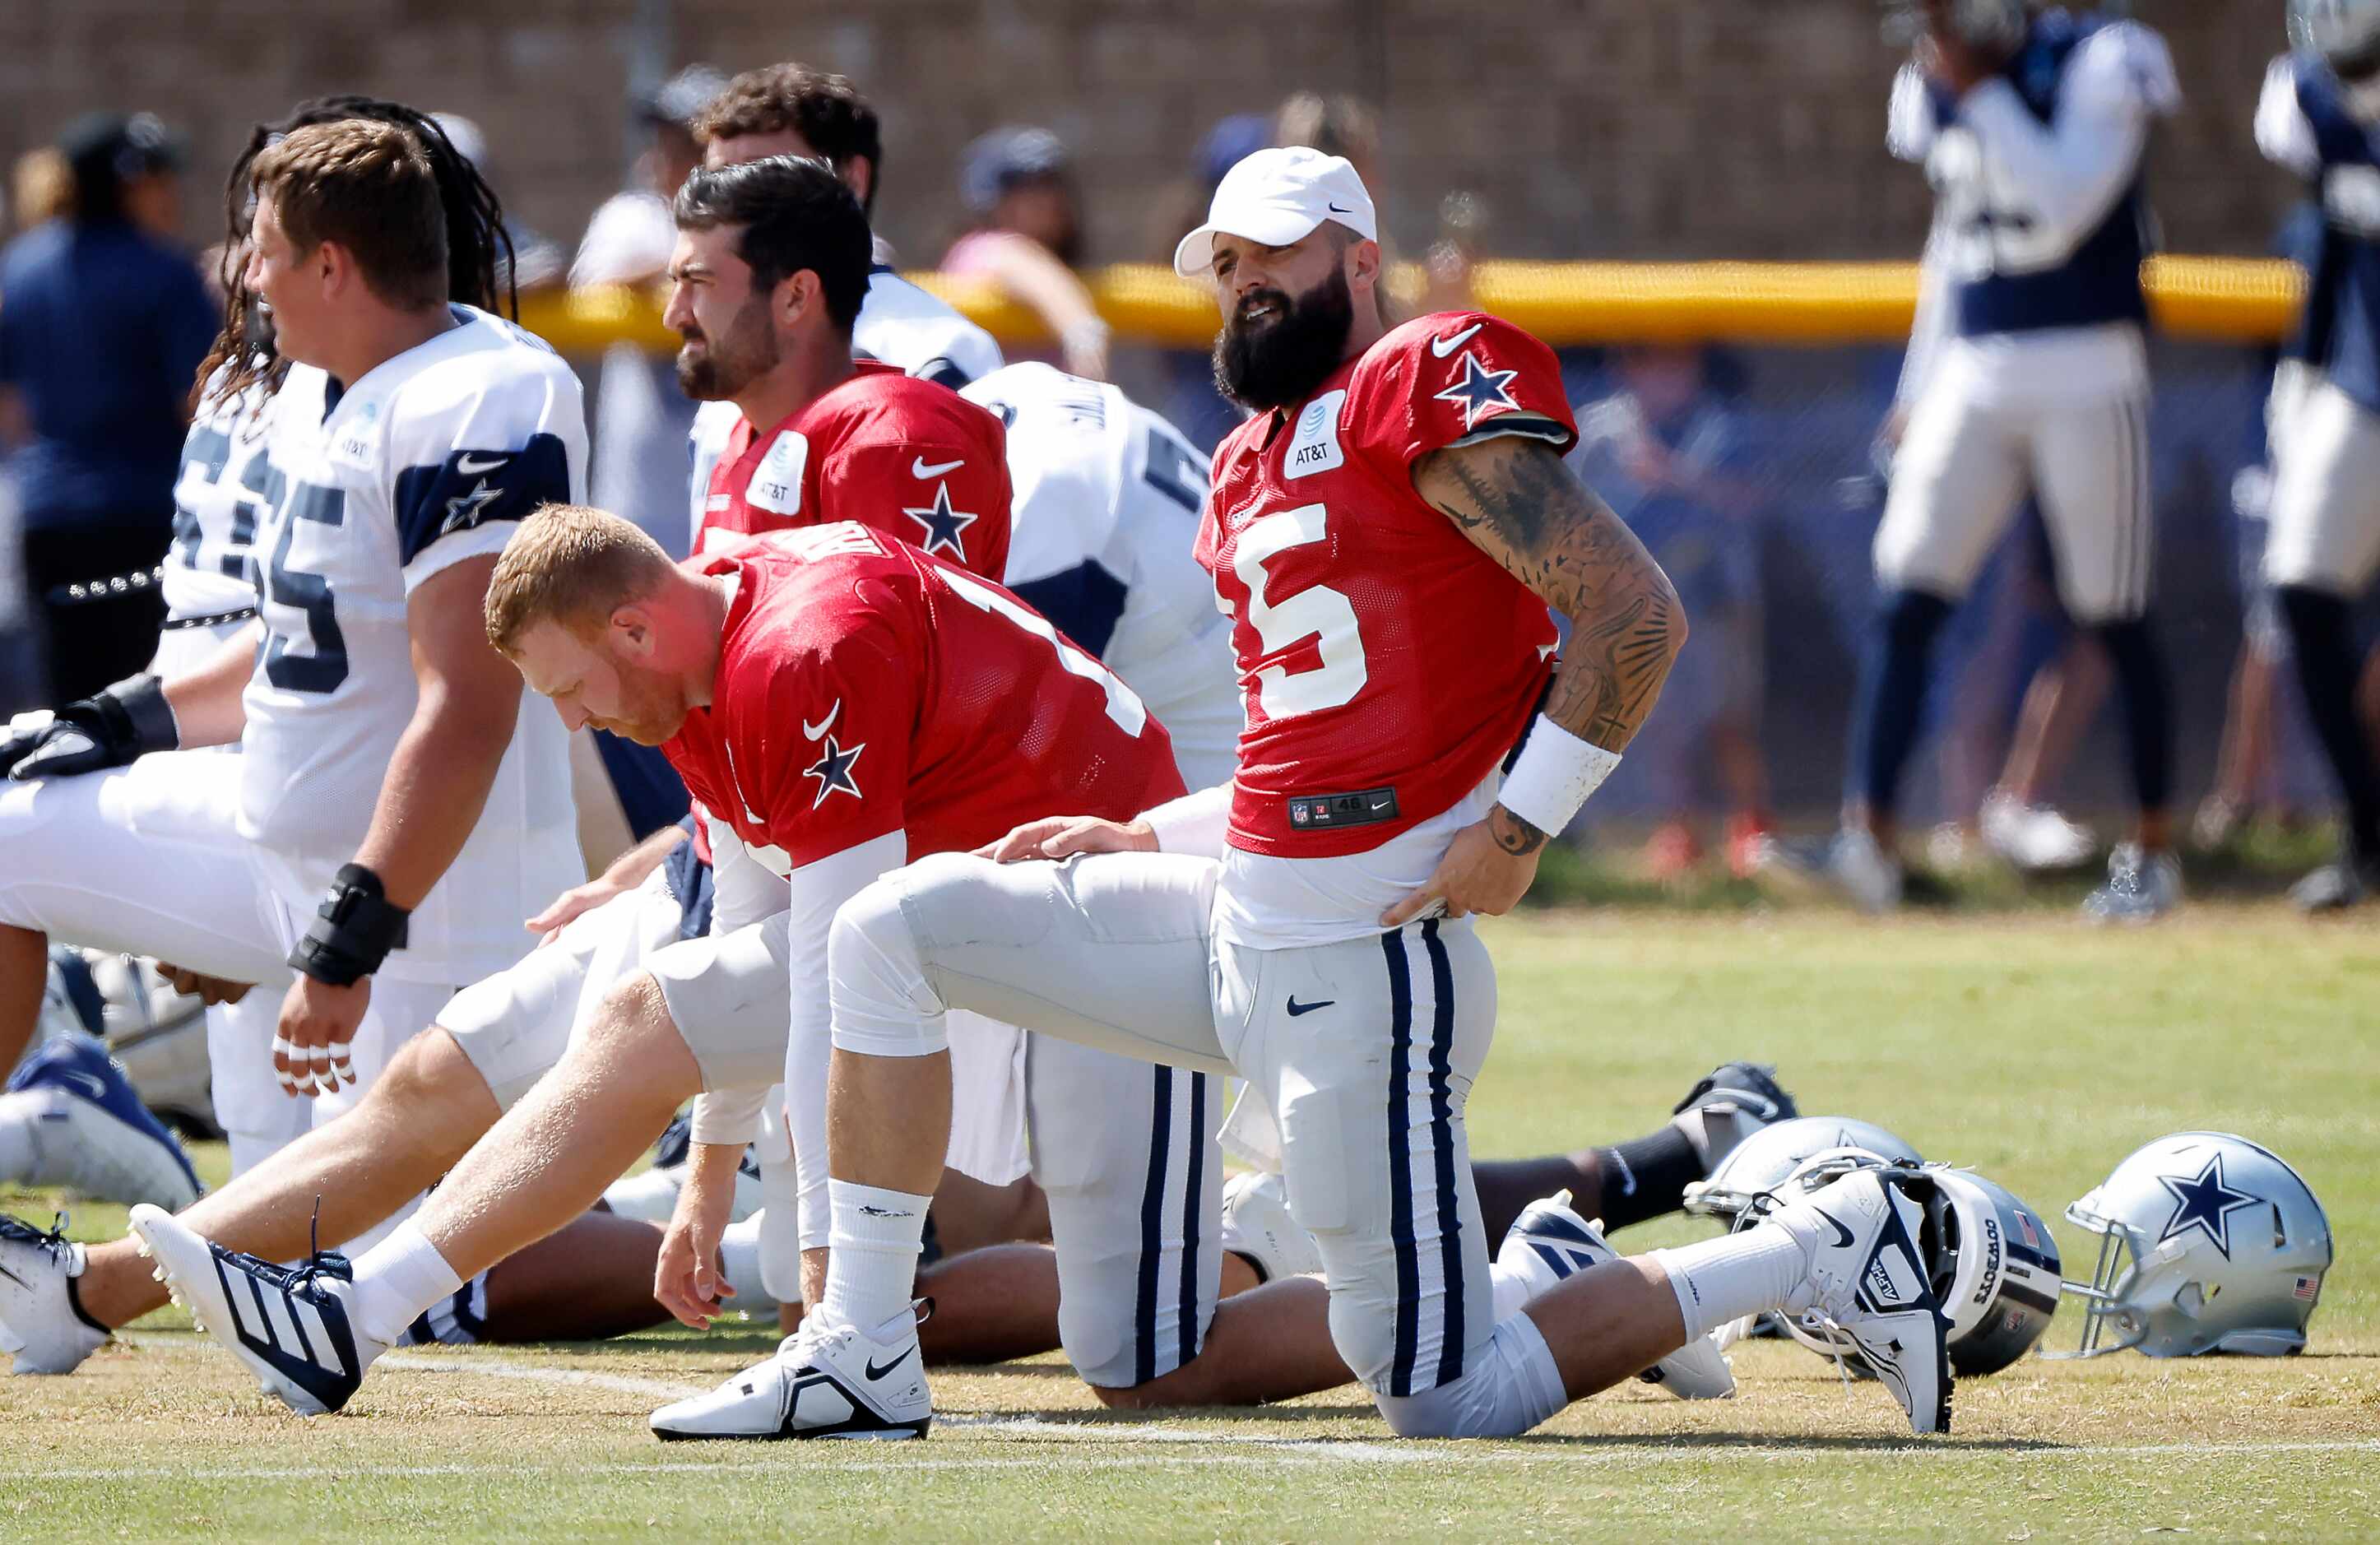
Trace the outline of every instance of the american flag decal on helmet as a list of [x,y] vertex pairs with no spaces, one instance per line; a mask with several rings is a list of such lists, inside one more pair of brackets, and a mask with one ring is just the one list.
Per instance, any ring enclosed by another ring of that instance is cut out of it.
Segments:
[[2317,1297],[2320,1277],[2299,1276],[2295,1278],[2293,1295],[2296,1299],[2311,1302]]

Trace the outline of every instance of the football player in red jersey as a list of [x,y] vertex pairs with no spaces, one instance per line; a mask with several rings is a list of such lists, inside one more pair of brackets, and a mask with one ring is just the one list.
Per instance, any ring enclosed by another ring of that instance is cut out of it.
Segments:
[[[1468,1164],[1463,1107],[1493,1034],[1494,972],[1469,916],[1509,910],[1528,888],[1542,847],[1609,772],[1652,706],[1686,628],[1670,586],[1635,539],[1561,464],[1574,432],[1551,350],[1484,312],[1441,313],[1387,327],[1371,201],[1347,162],[1296,146],[1261,152],[1235,166],[1175,262],[1220,290],[1219,382],[1255,414],[1219,448],[1199,552],[1231,615],[1248,722],[1233,782],[1121,821],[1087,816],[1030,822],[979,856],[940,855],[877,881],[841,908],[831,946],[830,1187],[833,1241],[826,1297],[785,1352],[783,1432],[802,1437],[922,1423],[929,1406],[903,1360],[915,1341],[906,1308],[926,1196],[935,1186],[951,1010],[990,1010],[1040,1030],[1187,1068],[1242,1073],[1277,1122],[1289,1210],[1320,1246],[1331,1340],[1400,1434],[1511,1435],[1747,1313],[1779,1309],[1841,1328],[1900,1399],[1919,1432],[1948,1427],[1949,1375],[1910,1181],[1856,1174],[1730,1237],[1570,1272],[1500,1318]],[[1263,1361],[1305,1332],[1312,1286],[1290,1282],[1233,1297],[1213,1312],[1201,1355],[1176,1380],[1222,1359]],[[1570,623],[1560,660],[1548,605]]]
[[[812,1043],[817,1065],[785,1080],[823,1114],[826,1006],[810,986],[825,975],[828,926],[840,904],[880,873],[923,855],[986,844],[1052,802],[1125,815],[1182,794],[1168,736],[1127,687],[1006,590],[855,523],[774,533],[676,566],[634,525],[601,511],[552,505],[526,524],[490,587],[488,635],[572,725],[595,724],[663,749],[713,817],[721,922],[703,952],[660,951],[584,1026],[564,1058],[449,1173],[428,1206],[352,1265],[293,1272],[220,1248],[151,1209],[135,1224],[209,1332],[300,1411],[335,1410],[414,1319],[479,1271],[576,1216],[631,1163],[687,1097],[757,1096],[788,1073],[787,990],[795,1049]],[[1145,1102],[1035,1130],[1035,1168],[1094,1175],[1145,1154],[1153,1116]],[[1045,1081],[1038,1052],[1026,1098],[1085,1092]],[[752,893],[771,896],[762,920],[730,929]],[[1052,1228],[1065,1237],[1064,1183],[1050,1179]],[[953,1097],[948,1086],[930,1097],[946,1125]],[[1097,1054],[1053,1042],[1053,1058]]]

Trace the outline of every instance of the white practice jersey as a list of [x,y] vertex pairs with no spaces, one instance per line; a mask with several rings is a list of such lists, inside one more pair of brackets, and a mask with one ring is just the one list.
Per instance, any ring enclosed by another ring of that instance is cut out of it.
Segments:
[[1171,733],[1182,775],[1194,790],[1228,781],[1232,774],[1243,716],[1228,618],[1217,608],[1215,584],[1192,554],[1208,488],[1208,461],[1163,418],[1134,403],[1113,386],[1068,375],[1045,363],[1010,365],[962,389],[962,395],[1000,414],[1006,426],[1014,529],[1005,583],[1128,683]]
[[[2148,222],[2140,185],[2151,128],[2180,107],[2180,91],[2168,47],[2157,32],[2131,20],[2075,24],[2060,12],[2036,17],[2010,67],[1954,101],[1910,64],[1896,76],[1888,113],[1887,148],[1898,158],[1922,164],[1937,193],[1936,217],[1925,253],[1919,312],[1900,395],[1905,401],[1938,376],[1976,400],[2030,401],[2145,391],[2148,372],[2142,330],[2134,321],[2108,321],[2095,291],[2120,286],[2137,298],[2137,265]],[[2108,262],[2109,238],[2129,240],[2124,262]]]
[[[855,355],[894,366],[908,374],[956,388],[1002,368],[1003,359],[993,337],[941,299],[904,279],[888,265],[876,265],[852,334]],[[690,433],[689,532],[687,552],[703,523],[705,504],[715,466],[742,413],[733,402],[716,401],[700,404]]]
[[265,482],[265,387],[257,383],[228,398],[214,399],[212,379],[186,438],[175,493],[174,540],[164,566],[163,592],[172,622],[213,617],[252,608],[257,604],[251,554],[261,509],[261,496],[254,491]]
[[[588,441],[577,377],[541,340],[492,315],[457,305],[457,326],[377,367],[342,392],[319,370],[296,366],[271,404],[257,554],[266,642],[246,691],[240,832],[256,844],[273,879],[310,906],[361,843],[399,740],[418,707],[407,606],[413,590],[456,562],[501,551],[523,517],[545,502],[583,499]],[[411,918],[407,947],[389,956],[386,975],[464,984],[508,966],[521,952],[520,920],[582,877],[565,731],[556,714],[524,689],[515,732],[478,826],[452,867]]]

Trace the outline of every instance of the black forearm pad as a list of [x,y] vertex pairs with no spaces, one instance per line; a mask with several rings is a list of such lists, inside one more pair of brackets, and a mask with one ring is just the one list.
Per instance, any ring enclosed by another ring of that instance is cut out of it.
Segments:
[[91,708],[106,724],[111,737],[140,753],[176,748],[180,743],[177,724],[163,692],[159,675],[143,673],[113,684],[89,700]]
[[296,944],[286,963],[308,977],[333,986],[347,986],[377,970],[389,952],[407,943],[409,910],[388,903],[380,878],[369,869],[353,863],[343,866],[306,934]]

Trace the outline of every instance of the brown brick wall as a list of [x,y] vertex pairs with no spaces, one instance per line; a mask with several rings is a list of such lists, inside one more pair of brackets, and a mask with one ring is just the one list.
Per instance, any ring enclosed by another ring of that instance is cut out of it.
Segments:
[[[790,55],[852,73],[885,112],[890,164],[879,221],[909,262],[929,262],[956,226],[955,153],[971,135],[1001,122],[1041,121],[1075,146],[1090,196],[1095,259],[1156,257],[1162,214],[1199,134],[1221,113],[1268,109],[1293,87],[1359,91],[1382,106],[1386,127],[1382,199],[1392,235],[1410,251],[1431,236],[1437,195],[1454,186],[1479,190],[1493,212],[1489,246],[1511,256],[1857,257],[1912,254],[1923,229],[1923,185],[1881,151],[1883,96],[1894,60],[1877,39],[1869,0],[0,0],[0,155],[11,160],[87,106],[152,107],[192,132],[198,153],[192,234],[211,233],[214,184],[253,119],[322,90],[366,90],[474,116],[492,134],[501,190],[525,221],[568,243],[622,170],[622,96],[638,16],[674,8],[672,63],[702,57],[730,68]],[[2177,250],[2259,250],[2289,189],[2254,153],[2247,131],[2263,62],[2279,43],[2279,0],[2199,0],[2146,8],[2171,39],[2190,104],[2159,148],[2155,201]]]

